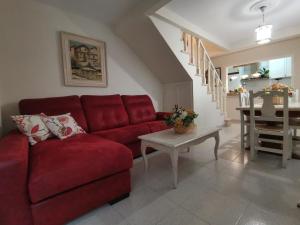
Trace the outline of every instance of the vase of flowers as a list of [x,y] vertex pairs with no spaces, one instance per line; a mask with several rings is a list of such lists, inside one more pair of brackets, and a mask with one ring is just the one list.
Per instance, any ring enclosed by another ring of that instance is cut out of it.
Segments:
[[165,121],[168,126],[173,126],[174,128],[175,133],[177,133],[181,134],[191,132],[196,126],[194,123],[194,119],[197,118],[198,114],[197,114],[192,110],[185,110],[184,108],[180,107],[177,106],[179,105],[175,105],[173,112],[173,113],[168,116]]

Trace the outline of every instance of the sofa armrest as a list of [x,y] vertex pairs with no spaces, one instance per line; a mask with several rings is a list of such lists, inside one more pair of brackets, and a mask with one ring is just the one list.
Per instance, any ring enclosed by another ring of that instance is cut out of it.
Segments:
[[156,119],[158,120],[162,120],[167,119],[165,118],[172,114],[171,112],[170,112],[156,112]]
[[23,135],[18,132],[14,131],[9,134],[1,139],[0,140],[0,202],[1,200],[0,209],[0,224],[7,225],[32,225],[32,220],[27,188],[28,162],[29,146],[27,137]]

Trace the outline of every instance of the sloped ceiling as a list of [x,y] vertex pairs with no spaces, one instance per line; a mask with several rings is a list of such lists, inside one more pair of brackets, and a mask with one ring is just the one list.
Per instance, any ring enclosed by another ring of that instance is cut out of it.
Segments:
[[129,11],[139,3],[143,0],[36,0],[36,1],[51,5],[55,7],[63,9],[63,10],[83,15],[83,16],[100,21],[109,25],[113,24],[126,14]]
[[[144,5],[141,5],[120,21],[115,28],[116,33],[124,40],[128,43],[128,44],[136,53],[157,77],[163,83],[170,83],[186,81],[190,81],[191,79],[164,40],[151,21],[146,14],[149,4],[146,8]],[[153,3],[160,2],[156,0],[152,0]],[[148,5],[151,0],[148,0]]]
[[261,1],[265,1],[272,5],[270,7],[266,12],[266,23],[273,25],[273,40],[275,41],[287,39],[300,35],[300,0],[221,0],[184,0],[173,0],[164,7],[164,8],[180,16],[201,29],[206,35],[208,40],[220,40],[224,43],[219,42],[220,46],[228,49],[229,51],[248,48],[256,46],[254,29],[262,22],[261,12],[257,11],[251,11],[250,8],[254,3]]

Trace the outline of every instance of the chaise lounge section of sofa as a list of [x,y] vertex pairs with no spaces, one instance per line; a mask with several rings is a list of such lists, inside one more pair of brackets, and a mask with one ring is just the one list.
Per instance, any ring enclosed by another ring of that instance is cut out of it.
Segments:
[[110,95],[108,96],[71,96],[50,98],[21,100],[19,106],[21,114],[35,114],[44,113],[49,116],[70,113],[81,127],[86,130],[87,134],[80,134],[64,140],[53,138],[30,147],[26,136],[14,131],[0,140],[0,224],[7,225],[57,225],[64,224],[90,210],[108,202],[112,202],[129,195],[131,189],[130,170],[133,158],[140,156],[140,142],[137,136],[169,128],[163,121],[165,113],[156,113],[150,97],[145,95],[131,96]]

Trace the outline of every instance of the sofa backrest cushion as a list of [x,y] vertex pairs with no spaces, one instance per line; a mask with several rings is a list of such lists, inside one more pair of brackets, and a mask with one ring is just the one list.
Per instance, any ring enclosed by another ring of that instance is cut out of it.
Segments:
[[126,109],[129,116],[129,120],[131,124],[136,124],[144,122],[152,121],[156,119],[156,114],[152,101],[148,95],[123,95],[122,98],[123,101]]
[[24,99],[19,102],[19,109],[21,114],[25,114],[32,115],[37,114],[44,113],[49,116],[59,115],[69,113],[71,113],[72,116],[76,121],[86,132],[88,128],[85,116],[81,104],[79,96],[66,96],[64,97],[41,98],[39,99]]
[[120,95],[95,96],[87,95],[83,95],[85,96],[81,96],[81,100],[85,113],[87,120],[88,125],[91,132],[96,131],[104,130],[114,128],[125,126],[129,124],[128,116],[124,106]]

